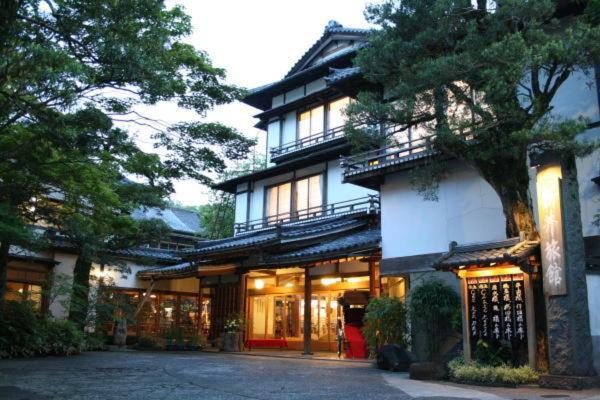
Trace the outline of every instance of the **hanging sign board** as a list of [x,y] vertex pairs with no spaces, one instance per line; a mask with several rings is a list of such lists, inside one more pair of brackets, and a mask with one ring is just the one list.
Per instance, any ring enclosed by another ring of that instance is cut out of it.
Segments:
[[542,259],[543,280],[544,292],[547,296],[567,295],[563,232],[561,198],[561,193],[560,189],[561,181],[561,171],[560,166],[549,166],[538,171],[537,178],[537,186],[538,212],[539,216]]
[[494,340],[498,341],[503,340],[514,342],[526,341],[525,302],[524,279],[522,274],[507,275],[467,279],[468,301],[468,318],[470,338],[475,343],[480,339],[487,341]]

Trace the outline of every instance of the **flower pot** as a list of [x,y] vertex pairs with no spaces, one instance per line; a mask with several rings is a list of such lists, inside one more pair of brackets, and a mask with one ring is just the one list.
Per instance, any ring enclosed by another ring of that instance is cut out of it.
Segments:
[[220,350],[226,352],[239,352],[242,350],[241,341],[241,332],[224,332],[221,336],[221,346]]

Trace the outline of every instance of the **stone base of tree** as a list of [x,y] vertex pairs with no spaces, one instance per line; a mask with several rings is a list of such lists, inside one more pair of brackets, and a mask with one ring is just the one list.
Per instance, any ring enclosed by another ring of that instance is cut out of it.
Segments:
[[539,376],[539,386],[543,388],[570,390],[579,390],[600,387],[600,376],[579,376],[557,375],[544,374]]
[[446,367],[443,363],[431,362],[421,362],[419,363],[411,363],[409,370],[409,375],[410,379],[419,380],[439,380],[444,379],[447,375],[447,371]]
[[241,333],[237,332],[226,332],[221,335],[220,346],[220,350],[224,352],[239,352],[243,350],[242,337]]

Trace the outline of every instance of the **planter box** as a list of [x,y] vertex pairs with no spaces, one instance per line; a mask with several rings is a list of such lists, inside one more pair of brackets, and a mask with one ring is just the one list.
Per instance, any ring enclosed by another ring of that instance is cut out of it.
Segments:
[[238,352],[242,351],[243,346],[242,345],[242,337],[241,333],[237,332],[224,332],[221,336],[220,350],[226,352]]

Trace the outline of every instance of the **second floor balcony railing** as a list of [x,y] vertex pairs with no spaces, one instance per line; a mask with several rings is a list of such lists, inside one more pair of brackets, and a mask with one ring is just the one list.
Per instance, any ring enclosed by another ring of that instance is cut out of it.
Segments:
[[318,133],[295,140],[270,149],[271,159],[275,158],[300,150],[333,140],[344,136],[344,126],[339,126],[326,130],[328,131]]
[[234,226],[235,235],[246,232],[255,231],[270,228],[277,225],[304,222],[334,216],[339,216],[360,213],[374,213],[379,211],[379,196],[375,195],[369,195],[360,198],[294,211],[282,213],[240,223],[236,223]]
[[385,166],[398,164],[419,158],[431,154],[431,142],[434,136],[433,135],[416,138],[416,139],[400,142],[390,146],[346,157],[342,157],[341,162],[341,166],[344,170],[344,177],[347,177],[365,172],[370,170],[383,168]]

